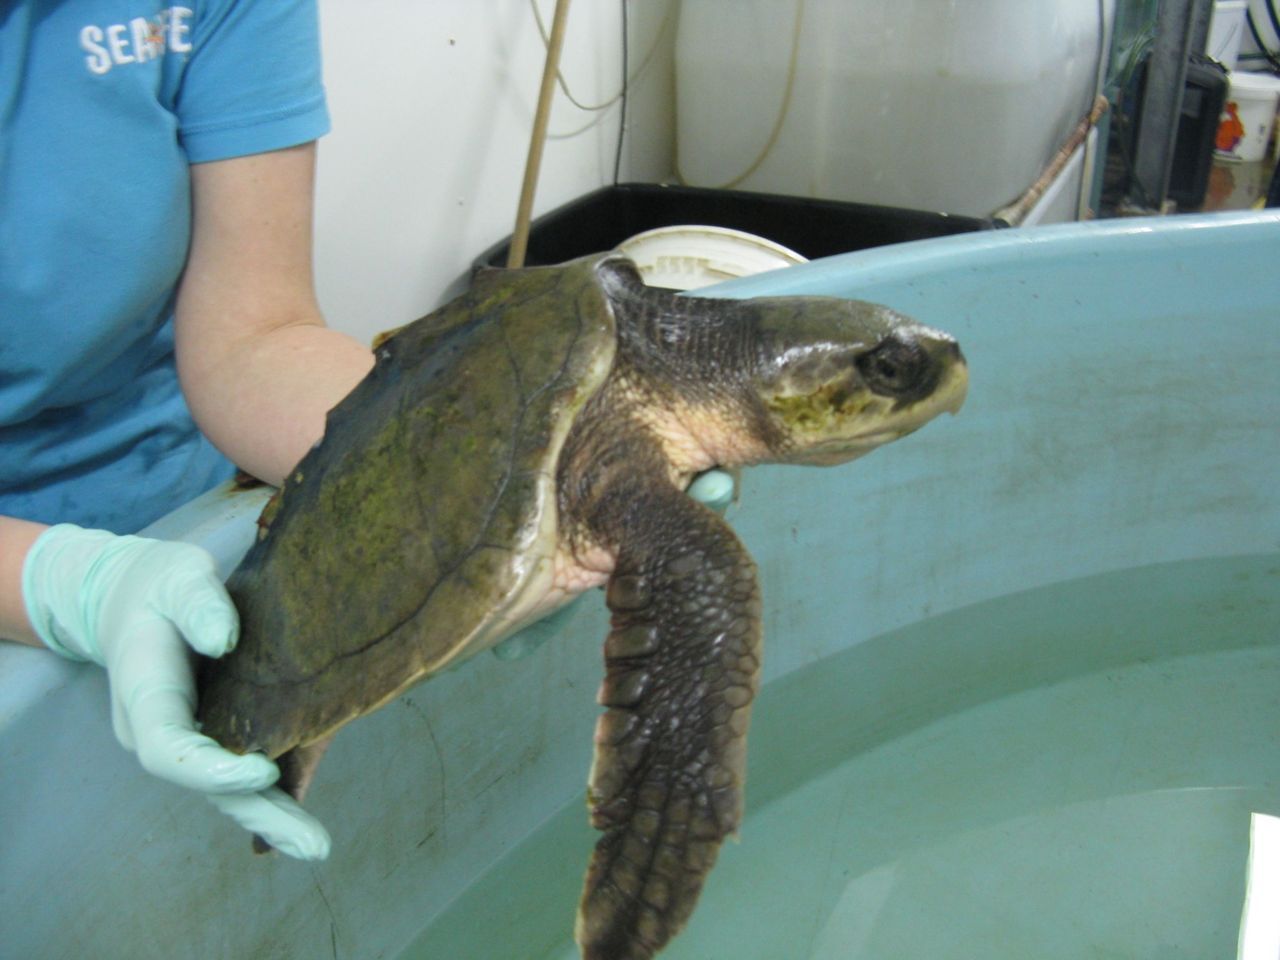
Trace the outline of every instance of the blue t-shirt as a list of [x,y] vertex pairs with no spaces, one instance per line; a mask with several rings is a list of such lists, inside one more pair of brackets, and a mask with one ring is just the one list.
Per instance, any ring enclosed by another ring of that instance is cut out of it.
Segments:
[[156,0],[8,0],[0,3],[0,513],[51,523],[66,521],[123,532],[134,531],[232,474],[231,465],[197,431],[179,389],[173,355],[173,302],[191,234],[189,164],[247,155],[309,142],[328,130],[328,121],[320,75],[315,0],[188,0],[188,6],[165,6]]

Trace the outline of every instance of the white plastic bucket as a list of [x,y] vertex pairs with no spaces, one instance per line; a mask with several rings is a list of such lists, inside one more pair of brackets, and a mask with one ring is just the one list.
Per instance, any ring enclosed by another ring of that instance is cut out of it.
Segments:
[[635,262],[646,284],[676,290],[689,290],[724,281],[806,262],[806,258],[782,245],[747,232],[707,225],[680,225],[652,229],[626,239],[617,247]]
[[1217,134],[1216,155],[1224,159],[1253,162],[1262,160],[1266,152],[1280,99],[1280,79],[1264,74],[1234,71],[1230,76],[1230,87]]
[[1214,6],[1205,54],[1232,70],[1236,68],[1241,42],[1246,30],[1246,0],[1218,0]]

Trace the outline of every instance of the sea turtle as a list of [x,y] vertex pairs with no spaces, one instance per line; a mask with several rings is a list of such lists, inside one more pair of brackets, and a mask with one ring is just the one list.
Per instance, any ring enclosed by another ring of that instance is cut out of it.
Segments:
[[960,406],[967,388],[967,367],[954,340],[879,305],[829,298],[705,299],[647,287],[631,261],[612,253],[551,267],[481,273],[464,296],[383,341],[369,376],[329,416],[325,434],[265,509],[258,541],[228,582],[242,620],[242,638],[232,655],[201,665],[200,714],[204,730],[231,748],[281,758],[283,784],[300,799],[333,732],[443,668],[496,643],[589,587],[604,585],[611,619],[589,788],[590,820],[602,832],[587,873],[575,932],[586,960],[634,960],[653,956],[685,923],[724,837],[737,829],[742,814],[746,732],[761,661],[760,595],[754,563],[725,520],[682,492],[701,470],[765,462],[833,464],[854,458]]

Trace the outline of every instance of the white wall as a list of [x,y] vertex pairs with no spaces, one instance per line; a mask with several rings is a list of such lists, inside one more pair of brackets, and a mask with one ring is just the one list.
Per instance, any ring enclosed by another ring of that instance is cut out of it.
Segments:
[[984,217],[1020,197],[1036,180],[1093,104],[1098,71],[1114,0],[987,0],[978,4],[930,0],[895,4],[878,0],[688,0],[681,5],[677,48],[680,168],[690,184],[709,188],[735,184],[741,189]]
[[[322,42],[333,131],[321,141],[317,191],[316,274],[321,304],[331,324],[366,341],[376,332],[405,323],[431,310],[456,290],[474,256],[512,231],[545,53],[528,0],[320,0]],[[632,75],[662,28],[661,50],[632,88],[622,179],[660,180],[668,173],[671,153],[672,109],[670,41],[674,25],[663,17],[674,0],[635,0],[630,4]],[[612,181],[619,122],[619,106],[584,114],[557,91],[535,208],[537,214]],[[577,99],[589,105],[610,99],[621,87],[621,4],[615,0],[577,0],[570,9],[561,71]],[[553,0],[536,0],[549,28]]]

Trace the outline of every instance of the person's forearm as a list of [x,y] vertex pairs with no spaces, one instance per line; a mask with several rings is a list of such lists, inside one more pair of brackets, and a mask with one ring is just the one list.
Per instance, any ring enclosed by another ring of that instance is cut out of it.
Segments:
[[279,327],[236,343],[220,345],[220,353],[210,355],[211,346],[195,353],[197,359],[181,363],[183,388],[197,423],[210,440],[243,470],[277,486],[323,434],[326,413],[351,391],[373,365],[372,353],[352,338],[313,322]]
[[28,620],[22,589],[22,572],[26,557],[33,543],[48,528],[43,525],[13,518],[0,516],[0,639],[11,640],[34,646],[42,646]]
[[325,327],[316,303],[311,274],[312,187],[314,172],[314,144],[274,152],[191,166],[193,201],[192,245],[176,304],[176,355],[183,390],[200,429],[241,468],[266,481],[278,485],[323,433],[325,416],[372,367],[372,352],[355,340]]

